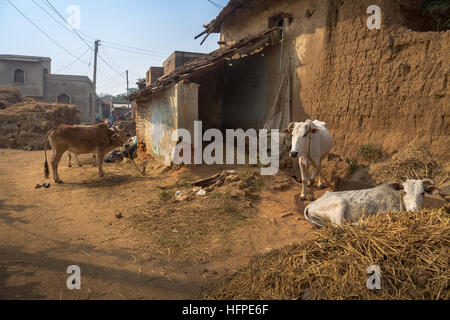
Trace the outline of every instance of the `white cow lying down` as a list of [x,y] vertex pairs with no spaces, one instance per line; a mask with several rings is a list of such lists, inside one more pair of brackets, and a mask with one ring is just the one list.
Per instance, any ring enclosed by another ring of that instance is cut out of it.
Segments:
[[377,187],[369,189],[339,192],[326,192],[322,197],[308,205],[305,209],[304,214],[307,220],[317,225],[322,226],[329,222],[334,225],[340,225],[346,220],[352,222],[356,222],[361,218],[363,214],[370,215],[392,211],[413,211],[423,206],[424,197],[425,193],[438,193],[440,190],[434,187],[427,187],[424,183],[428,183],[428,180],[407,180],[401,184],[393,183],[387,183]]

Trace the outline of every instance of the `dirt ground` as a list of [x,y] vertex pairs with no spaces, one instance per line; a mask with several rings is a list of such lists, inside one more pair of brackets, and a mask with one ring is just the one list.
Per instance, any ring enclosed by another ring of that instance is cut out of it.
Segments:
[[[35,185],[43,182],[43,151],[0,150],[0,250],[0,299],[193,299],[203,297],[202,293],[247,263],[254,256],[307,238],[313,231],[312,227],[303,217],[304,204],[296,201],[300,192],[300,185],[293,181],[290,189],[276,192],[272,188],[272,183],[281,177],[271,177],[264,184],[256,199],[232,200],[239,204],[248,202],[249,209],[242,222],[227,226],[217,237],[207,238],[212,234],[196,234],[195,224],[189,227],[189,221],[178,222],[181,227],[188,225],[192,236],[205,237],[206,245],[196,251],[196,256],[183,255],[183,250],[177,253],[170,252],[171,243],[165,249],[160,233],[158,239],[151,236],[152,230],[148,230],[148,237],[135,222],[139,209],[165,205],[160,198],[165,185],[168,193],[177,190],[168,188],[182,175],[188,182],[209,176],[225,168],[210,166],[170,171],[158,166],[148,166],[146,176],[140,176],[132,164],[105,164],[105,178],[98,178],[96,168],[89,164],[91,156],[81,156],[84,167],[67,168],[67,156],[60,163],[60,175],[65,184],[59,185],[52,184],[50,188],[35,189]],[[69,275],[65,272],[70,264],[81,267],[81,290],[67,290],[66,282]],[[182,214],[192,205],[201,203],[207,199],[195,199],[190,203],[170,203],[175,212]],[[218,213],[210,212],[219,222]],[[115,217],[120,212],[124,218]],[[214,198],[207,201],[218,202]]]

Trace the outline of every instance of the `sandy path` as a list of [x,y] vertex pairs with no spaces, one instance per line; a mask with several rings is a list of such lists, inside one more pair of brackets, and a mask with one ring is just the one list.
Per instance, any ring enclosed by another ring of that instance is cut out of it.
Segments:
[[[106,178],[101,179],[97,177],[95,168],[86,164],[83,168],[67,168],[67,159],[63,159],[60,172],[64,185],[53,185],[48,189],[34,189],[35,184],[43,182],[43,152],[30,152],[14,150],[0,150],[0,299],[181,299],[197,297],[203,289],[212,286],[227,274],[248,261],[253,254],[288,244],[303,237],[311,230],[299,216],[293,200],[295,190],[278,195],[279,199],[263,193],[260,205],[262,223],[249,228],[248,232],[243,233],[239,243],[243,244],[242,254],[224,261],[209,261],[207,265],[193,265],[162,259],[149,259],[135,250],[135,232],[130,229],[127,219],[135,207],[146,203],[150,194],[157,191],[156,185],[165,183],[163,175],[149,172],[147,177],[143,178],[112,165],[105,165]],[[68,290],[66,286],[68,265],[78,265],[81,269],[81,290]],[[294,217],[278,218],[282,212],[294,212]],[[119,211],[125,216],[122,220],[114,217]],[[204,268],[215,271],[204,275]],[[83,161],[89,161],[87,155]]]

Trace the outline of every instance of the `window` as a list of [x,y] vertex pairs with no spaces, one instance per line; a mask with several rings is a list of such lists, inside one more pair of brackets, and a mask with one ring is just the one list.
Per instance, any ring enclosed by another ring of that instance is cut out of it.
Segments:
[[57,102],[60,103],[66,104],[70,104],[70,96],[66,94],[62,93],[64,94],[60,94],[57,98]]
[[20,69],[18,69],[14,71],[14,82],[17,83],[24,83],[25,81],[24,76],[25,78],[24,73],[24,71]]
[[280,13],[278,14],[273,16],[269,18],[269,23],[268,21],[269,28],[279,27],[282,31],[282,33],[284,32],[284,28],[292,22],[292,15],[285,13]]

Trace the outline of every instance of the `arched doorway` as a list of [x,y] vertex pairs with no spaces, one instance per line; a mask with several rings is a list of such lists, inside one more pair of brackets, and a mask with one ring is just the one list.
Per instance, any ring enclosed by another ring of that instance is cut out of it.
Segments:
[[71,103],[70,98],[70,96],[68,95],[63,93],[63,94],[58,95],[57,100],[58,103],[69,104]]
[[25,82],[24,75],[24,71],[20,69],[18,69],[14,71],[14,82],[17,83],[23,83]]

